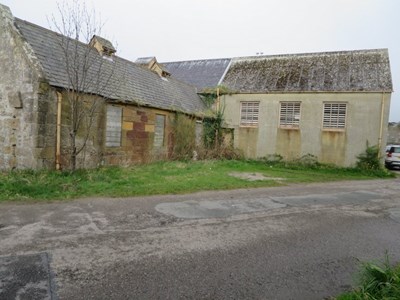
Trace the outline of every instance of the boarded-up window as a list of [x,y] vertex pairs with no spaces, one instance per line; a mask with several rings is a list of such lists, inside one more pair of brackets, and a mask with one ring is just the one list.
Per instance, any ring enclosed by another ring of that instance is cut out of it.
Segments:
[[196,138],[196,146],[197,146],[201,145],[203,136],[203,125],[201,121],[196,121],[195,134]]
[[112,106],[108,105],[107,108],[106,132],[106,147],[120,147],[121,145],[121,140],[122,118],[122,108],[120,107]]
[[323,128],[326,129],[345,129],[347,103],[324,103],[323,120]]
[[241,106],[240,125],[243,126],[257,126],[258,124],[259,110],[259,102],[249,101],[245,101],[247,102],[241,102]]
[[165,116],[163,115],[158,115],[157,113],[156,118],[155,130],[154,141],[154,147],[157,149],[159,149],[163,147],[164,143],[164,139],[165,123]]
[[280,125],[281,127],[290,128],[297,128],[299,127],[300,117],[300,102],[281,102],[280,105]]

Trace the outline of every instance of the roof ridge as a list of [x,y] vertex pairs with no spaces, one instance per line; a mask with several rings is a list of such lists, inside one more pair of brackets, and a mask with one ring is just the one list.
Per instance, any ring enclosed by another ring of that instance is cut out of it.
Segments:
[[213,58],[211,59],[200,59],[190,60],[176,61],[162,62],[162,64],[175,63],[192,62],[200,62],[205,61],[222,60],[230,60],[233,58]]
[[282,57],[303,56],[314,56],[319,55],[317,56],[330,55],[340,54],[359,53],[363,53],[384,52],[388,52],[388,48],[377,48],[373,49],[368,49],[346,50],[330,51],[320,52],[306,52],[300,53],[278,54],[265,55],[251,56],[245,56],[233,57],[232,60],[249,59],[260,59],[265,58]]

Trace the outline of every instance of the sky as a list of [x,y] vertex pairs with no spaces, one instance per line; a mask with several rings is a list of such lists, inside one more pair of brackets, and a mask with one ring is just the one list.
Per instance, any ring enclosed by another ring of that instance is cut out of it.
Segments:
[[[85,3],[89,8],[93,8],[97,17],[104,24],[101,35],[113,42],[119,56],[133,61],[140,57],[155,56],[159,62],[250,56],[260,53],[266,55],[385,48],[389,48],[389,53],[394,91],[392,98],[389,121],[400,122],[400,94],[397,90],[397,85],[400,81],[400,0],[206,0],[98,0]],[[59,14],[57,4],[74,0],[55,1],[47,0],[0,0],[0,3],[10,7],[13,15],[44,27],[49,28],[52,24],[50,20],[53,15],[57,18]]]

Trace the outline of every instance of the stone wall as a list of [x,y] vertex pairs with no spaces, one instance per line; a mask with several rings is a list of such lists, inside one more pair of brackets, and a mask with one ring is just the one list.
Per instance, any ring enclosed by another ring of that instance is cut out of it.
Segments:
[[23,41],[13,23],[13,17],[8,7],[0,5],[0,110],[0,169],[6,170],[13,169],[24,169],[28,168],[35,169],[43,167],[42,161],[38,158],[42,153],[41,147],[45,147],[45,143],[37,143],[37,134],[40,126],[38,124],[39,118],[43,119],[43,115],[39,116],[37,112],[39,107],[39,98],[48,99],[47,91],[39,95],[41,73],[34,56],[33,52],[27,44]]
[[[175,113],[167,111],[151,108],[139,107],[131,105],[119,105],[123,107],[122,120],[122,128],[121,143],[120,147],[109,147],[105,148],[104,159],[104,164],[109,165],[128,165],[134,163],[143,163],[163,159],[167,159],[171,157],[173,153],[175,144],[180,141],[175,141],[174,128]],[[165,116],[164,139],[163,146],[159,149],[154,149],[154,141],[156,121],[156,115],[160,115]],[[193,118],[192,122],[196,122]]]
[[[84,146],[82,151],[78,154],[76,168],[94,168],[100,166],[102,163],[103,159],[105,131],[105,102],[103,98],[97,96],[87,95],[80,95],[79,101],[82,101],[87,112],[93,104],[95,108],[92,114],[88,113],[81,118],[81,123],[76,138],[76,146],[79,150],[84,144],[86,135],[88,135],[86,146]],[[64,90],[60,90],[62,97],[61,126],[61,169],[71,169],[71,158],[72,146],[70,133],[72,129],[71,124],[71,101],[70,100],[73,94]],[[54,143],[56,143],[56,130],[54,130]]]

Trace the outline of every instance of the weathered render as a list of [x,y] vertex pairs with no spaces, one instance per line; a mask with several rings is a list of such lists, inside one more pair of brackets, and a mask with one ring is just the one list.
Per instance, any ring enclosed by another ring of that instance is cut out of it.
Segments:
[[[221,84],[234,92],[230,95],[223,96],[226,126],[234,129],[234,145],[243,150],[248,157],[263,157],[275,154],[281,155],[286,159],[295,159],[308,154],[314,155],[322,162],[345,166],[354,165],[357,155],[365,151],[367,142],[371,145],[379,145],[382,152],[386,141],[386,136],[392,86],[388,54],[387,50],[373,50],[349,51],[336,52],[238,58],[234,59]],[[258,103],[257,121],[249,125],[241,122],[241,105],[247,102]],[[333,119],[340,120],[341,124],[337,126],[326,126],[324,113],[325,105],[343,106],[343,116],[337,117],[337,111],[333,111]],[[281,107],[287,104],[296,103],[296,113],[291,116],[290,124],[282,124]]]
[[[367,142],[371,145],[379,145],[382,152],[386,143],[387,130],[392,84],[388,52],[386,49],[367,50],[246,57],[239,57],[226,60],[207,60],[172,62],[164,64],[171,74],[197,86],[200,93],[207,87],[221,85],[226,94],[219,99],[223,106],[226,127],[234,131],[234,146],[242,150],[247,157],[255,158],[278,154],[287,159],[295,159],[308,154],[316,156],[321,162],[332,163],[344,166],[354,165],[357,155],[365,151]],[[194,79],[188,75],[192,70],[198,70]],[[338,124],[327,125],[327,122],[335,120]],[[251,105],[247,111],[242,109],[243,105]],[[330,115],[326,115],[327,107],[331,109]],[[251,117],[247,124],[242,120]],[[243,112],[249,115],[243,117]]]
[[[87,147],[77,157],[78,167],[93,167],[104,164],[125,164],[169,157],[176,141],[174,140],[172,124],[176,114],[181,114],[193,122],[203,114],[205,107],[194,87],[170,77],[168,73],[160,74],[143,66],[116,56],[114,46],[104,39],[95,35],[89,44],[81,43],[31,23],[13,17],[8,7],[0,5],[0,66],[0,169],[25,168],[68,168],[70,162],[68,157],[71,150],[68,147],[70,119],[67,95],[72,88],[64,50],[73,51],[86,55],[90,66],[87,76],[89,84],[80,86],[77,91],[83,96],[82,102],[89,104],[99,100],[99,105],[93,117],[93,126],[89,132]],[[83,133],[78,131],[78,143],[82,143]],[[60,145],[58,145],[56,132],[60,133]],[[59,146],[61,150],[60,156],[56,155]],[[61,121],[57,131],[57,119]],[[97,89],[98,84],[105,88]],[[78,65],[83,63],[78,60]]]

